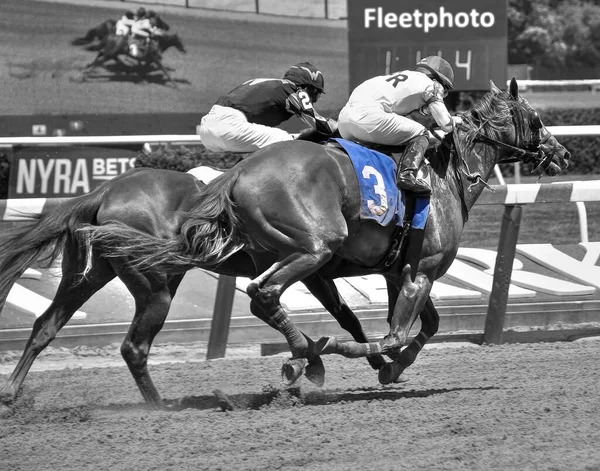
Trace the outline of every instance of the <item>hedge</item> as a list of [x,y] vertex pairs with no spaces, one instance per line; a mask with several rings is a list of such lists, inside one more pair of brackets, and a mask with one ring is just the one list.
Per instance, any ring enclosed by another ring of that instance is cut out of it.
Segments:
[[192,147],[164,145],[149,153],[141,153],[136,157],[135,167],[146,167],[167,169],[185,172],[195,167],[202,165],[207,165],[219,169],[228,169],[232,167],[242,159],[245,154],[233,153],[217,153],[209,151],[201,144]]

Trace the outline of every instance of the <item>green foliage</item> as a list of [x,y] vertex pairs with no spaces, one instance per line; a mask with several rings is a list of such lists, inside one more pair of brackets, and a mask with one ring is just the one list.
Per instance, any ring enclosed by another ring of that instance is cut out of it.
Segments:
[[557,67],[562,68],[585,67],[596,67],[600,58],[600,6],[598,1],[566,0],[509,0],[508,10],[509,64],[530,64],[537,67]]
[[245,154],[233,153],[226,152],[218,153],[208,151],[203,145],[199,144],[191,147],[181,146],[177,147],[169,145],[161,146],[149,153],[140,153],[136,159],[135,167],[145,167],[166,169],[184,172],[198,166],[205,165],[220,169],[227,169],[232,167],[241,160]]

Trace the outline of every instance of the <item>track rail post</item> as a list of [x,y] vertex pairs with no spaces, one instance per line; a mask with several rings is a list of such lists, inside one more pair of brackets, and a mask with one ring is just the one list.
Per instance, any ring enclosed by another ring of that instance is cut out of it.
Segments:
[[497,344],[501,344],[502,340],[505,316],[512,271],[512,267],[515,254],[520,226],[522,207],[518,205],[506,205],[502,220],[500,236],[494,273],[492,290],[490,295],[484,330],[484,343]]
[[212,320],[206,359],[209,360],[225,357],[226,350],[235,291],[236,278],[231,276],[219,275]]

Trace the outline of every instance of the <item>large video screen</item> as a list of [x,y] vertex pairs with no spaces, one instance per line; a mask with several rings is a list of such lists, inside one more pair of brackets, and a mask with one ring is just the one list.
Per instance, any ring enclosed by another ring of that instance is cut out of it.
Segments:
[[[220,96],[249,78],[281,77],[287,68],[296,62],[311,61],[324,72],[327,92],[316,107],[324,114],[342,106],[348,94],[347,30],[344,21],[326,21],[221,12],[172,6],[123,3],[115,1],[114,5],[98,7],[90,1],[69,2],[16,0],[1,0],[0,5],[0,64],[1,80],[0,135],[75,135],[175,133],[180,134],[195,133],[195,126]],[[141,6],[154,10],[169,26],[167,33],[178,38],[183,48],[173,45],[162,52],[161,66],[138,67],[126,57],[120,63],[109,59],[103,66],[87,67],[98,55],[100,42],[97,37],[90,41],[85,39],[91,31],[106,24],[106,20],[118,20],[129,7],[135,10]]]

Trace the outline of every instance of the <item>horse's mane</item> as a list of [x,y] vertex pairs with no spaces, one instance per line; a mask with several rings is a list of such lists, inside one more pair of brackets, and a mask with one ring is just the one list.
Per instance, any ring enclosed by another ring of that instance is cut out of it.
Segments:
[[[511,124],[511,110],[516,102],[507,91],[494,90],[487,93],[462,115],[465,131],[461,135],[465,152],[471,152],[478,134],[482,132],[488,136],[497,139]],[[434,167],[440,166],[443,174],[451,158],[454,145],[454,133],[449,133],[444,136],[440,145],[429,151],[435,154],[435,158],[429,160]]]
[[507,130],[511,123],[511,111],[515,102],[508,92],[495,90],[489,92],[485,95],[470,109],[462,116],[465,126],[464,140],[465,150],[469,153],[473,148],[475,139],[481,131],[488,136],[497,139],[501,133]]

